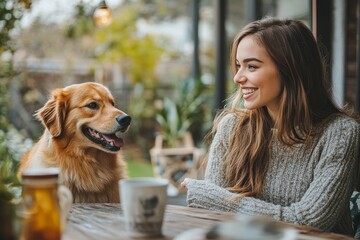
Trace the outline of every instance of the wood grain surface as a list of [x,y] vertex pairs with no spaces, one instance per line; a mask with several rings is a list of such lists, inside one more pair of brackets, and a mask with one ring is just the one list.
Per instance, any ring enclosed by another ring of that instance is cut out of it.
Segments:
[[[70,213],[62,239],[65,240],[106,240],[119,239],[124,240],[133,239],[128,236],[125,227],[125,221],[120,204],[112,204],[107,203],[103,204],[74,204]],[[236,215],[231,213],[227,213],[187,207],[185,206],[167,205],[164,219],[163,230],[163,236],[159,238],[150,238],[154,240],[169,240],[173,239],[180,234],[191,229],[198,228],[209,230],[219,222],[233,220]],[[324,232],[316,228],[280,222],[280,224],[297,229],[299,233],[298,240],[342,239],[345,240],[353,238],[338,234]]]

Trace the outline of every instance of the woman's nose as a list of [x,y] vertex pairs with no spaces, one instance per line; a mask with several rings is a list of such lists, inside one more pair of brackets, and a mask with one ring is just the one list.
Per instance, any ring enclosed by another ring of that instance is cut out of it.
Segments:
[[240,69],[242,68],[239,68],[236,73],[233,79],[234,83],[244,83],[242,82],[246,81],[246,77],[244,76],[244,72]]
[[244,75],[240,75],[238,72],[234,77],[234,79],[233,79],[235,83],[239,83],[240,84],[244,83],[247,79]]

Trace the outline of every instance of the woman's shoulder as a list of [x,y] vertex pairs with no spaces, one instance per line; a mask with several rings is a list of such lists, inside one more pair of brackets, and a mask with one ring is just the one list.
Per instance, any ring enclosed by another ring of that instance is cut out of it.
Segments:
[[223,113],[219,120],[219,123],[218,128],[222,128],[226,127],[227,128],[236,126],[235,125],[235,123],[245,116],[248,115],[248,111],[244,110],[239,110],[235,112],[229,112]]
[[324,129],[326,133],[327,132],[341,131],[343,135],[348,133],[350,134],[353,132],[359,132],[360,130],[360,123],[354,118],[342,113],[337,113],[331,115],[325,120],[321,123],[322,129]]
[[220,125],[226,125],[232,123],[234,123],[235,122],[237,117],[235,113],[228,113],[222,116],[220,121]]
[[249,111],[245,109],[241,109],[236,111],[226,112],[222,113],[222,114],[219,121],[219,125],[225,126],[229,126],[229,125],[233,126],[235,123],[237,121],[244,117],[249,115]]
[[340,126],[344,125],[349,126],[359,127],[359,122],[354,118],[342,113],[337,113],[329,116],[325,122],[327,123],[325,124],[330,126],[333,125],[338,125]]
[[232,113],[228,113],[220,117],[220,119],[218,119],[218,123],[216,129],[217,132],[228,132],[231,130],[228,130],[234,128],[236,120],[236,115]]
[[220,141],[224,144],[226,145],[229,143],[235,128],[236,128],[236,124],[237,118],[236,114],[232,113],[222,113],[219,117],[218,115],[215,125],[216,133],[214,137],[213,141]]

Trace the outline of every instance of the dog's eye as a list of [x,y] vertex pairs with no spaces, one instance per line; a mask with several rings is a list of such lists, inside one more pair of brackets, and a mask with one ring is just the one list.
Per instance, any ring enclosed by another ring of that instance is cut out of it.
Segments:
[[85,106],[91,109],[98,109],[99,107],[99,106],[96,102],[92,102],[88,104]]

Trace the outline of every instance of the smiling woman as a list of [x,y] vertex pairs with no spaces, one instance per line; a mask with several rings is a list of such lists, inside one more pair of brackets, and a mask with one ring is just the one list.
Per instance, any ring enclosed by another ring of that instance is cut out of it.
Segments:
[[[359,117],[346,110],[336,107],[329,92],[329,82],[326,77],[324,64],[316,40],[308,27],[301,21],[287,19],[266,18],[250,23],[242,29],[233,42],[231,58],[234,74],[234,81],[238,89],[232,97],[232,102],[216,117],[212,131],[213,137],[210,149],[204,180],[186,179],[182,183],[187,189],[187,201],[189,206],[232,212],[248,215],[264,215],[282,221],[321,228],[322,230],[341,233],[353,236],[354,231],[349,206],[351,194],[359,185],[359,156],[360,132]],[[245,107],[239,107],[242,100]]]

